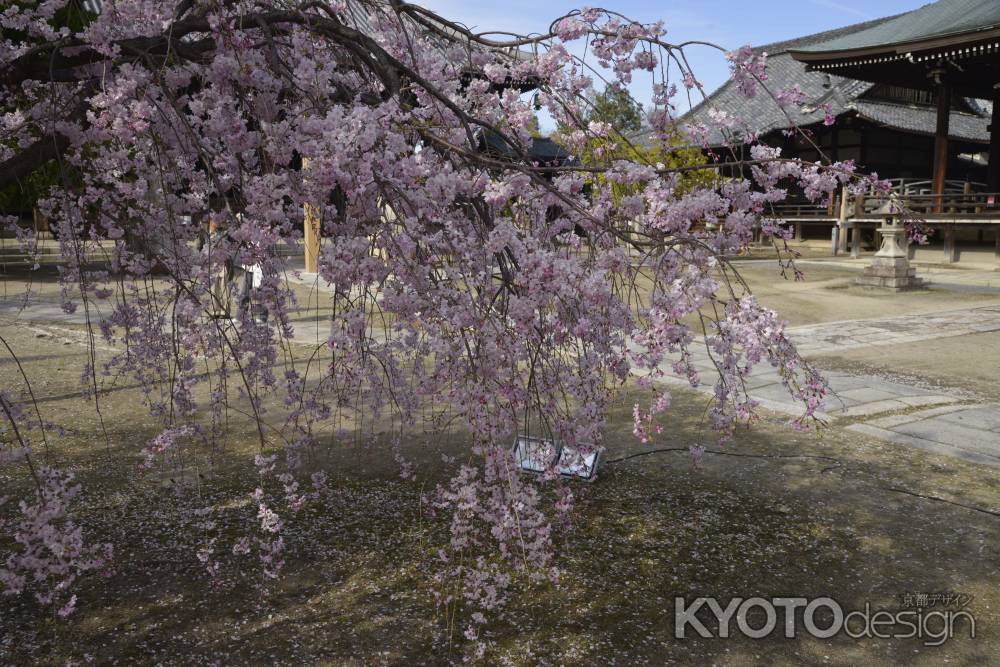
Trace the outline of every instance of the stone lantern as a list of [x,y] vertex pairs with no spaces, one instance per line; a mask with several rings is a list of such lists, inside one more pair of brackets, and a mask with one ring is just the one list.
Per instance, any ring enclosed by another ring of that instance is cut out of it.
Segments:
[[866,267],[862,275],[855,279],[855,284],[870,288],[878,288],[894,291],[917,289],[924,287],[924,280],[915,276],[915,270],[909,266],[907,249],[905,245],[905,229],[901,222],[897,207],[890,200],[877,212],[885,217],[883,226],[877,229],[882,239],[880,248],[873,257],[871,265]]

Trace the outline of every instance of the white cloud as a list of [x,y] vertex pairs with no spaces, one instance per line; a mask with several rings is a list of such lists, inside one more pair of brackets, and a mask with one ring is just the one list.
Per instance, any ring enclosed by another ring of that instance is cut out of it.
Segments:
[[867,20],[871,20],[877,17],[869,13],[851,6],[832,0],[811,0],[811,3],[817,6],[829,8]]

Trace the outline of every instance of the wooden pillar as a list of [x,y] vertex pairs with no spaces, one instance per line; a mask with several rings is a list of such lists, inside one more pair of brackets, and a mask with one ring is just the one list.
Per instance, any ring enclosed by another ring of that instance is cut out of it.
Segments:
[[847,245],[848,225],[847,221],[848,199],[849,195],[847,187],[843,186],[841,193],[838,226],[838,253],[846,253],[847,249]]
[[993,107],[991,123],[988,128],[990,135],[990,143],[987,182],[987,191],[994,193],[1000,192],[1000,94],[995,94],[993,100]]
[[795,223],[794,230],[794,240],[800,243],[803,239],[803,227],[802,223]]
[[32,209],[34,229],[37,233],[50,231],[49,219],[44,215],[41,212],[36,206]]
[[[320,226],[321,218],[319,210],[315,205],[305,204],[304,209],[304,225],[303,236],[305,273],[318,273],[318,265],[320,249]],[[307,170],[309,163],[308,158],[303,158],[303,170]]]
[[307,203],[304,208],[304,245],[305,273],[318,273],[318,266],[320,247],[320,217],[318,208]]
[[943,228],[944,253],[943,260],[946,263],[954,263],[957,259],[955,236],[955,227],[950,225]]
[[859,258],[861,247],[861,228],[858,222],[855,220],[851,230],[851,258]]
[[943,196],[945,185],[948,157],[948,140],[951,99],[951,88],[943,78],[938,82],[937,95],[936,129],[935,136],[933,172],[933,192],[936,196],[933,211],[939,214],[942,210]]

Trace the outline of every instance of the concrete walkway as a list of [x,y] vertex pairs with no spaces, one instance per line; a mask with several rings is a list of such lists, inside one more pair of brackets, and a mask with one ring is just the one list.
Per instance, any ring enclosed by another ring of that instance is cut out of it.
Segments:
[[800,352],[805,355],[864,347],[903,344],[953,336],[996,331],[1000,331],[1000,305],[969,308],[961,308],[930,313],[861,320],[848,320],[797,327],[789,330]]
[[[1000,465],[1000,432],[987,428],[993,422],[980,420],[980,415],[997,411],[1000,406],[978,405],[958,393],[927,389],[870,375],[855,375],[839,372],[825,372],[834,394],[827,400],[827,412],[821,416],[831,422],[843,422],[846,427],[879,439],[979,461]],[[976,333],[1000,331],[1000,306],[973,307],[925,314],[833,322],[790,328],[789,333],[803,356],[862,347],[897,345]],[[797,416],[803,409],[781,384],[776,370],[765,364],[758,367],[749,380],[750,395],[766,409]],[[944,269],[937,273],[950,285],[959,284],[991,289],[990,282],[1000,285],[1000,276],[994,272]],[[323,293],[333,288],[315,274],[306,273],[300,259],[290,258],[287,279]],[[325,321],[296,324],[295,342],[321,344],[325,336],[319,328],[328,326]],[[715,369],[706,352],[695,351],[695,364],[704,378],[711,378]],[[667,376],[666,383],[690,387],[686,379]],[[863,258],[849,265],[860,271],[869,261]],[[896,421],[890,426],[885,425],[883,414]],[[711,381],[701,391],[711,394]],[[963,416],[964,422],[958,425],[955,415]],[[826,260],[814,260],[818,265]]]
[[903,414],[892,415],[848,426],[850,430],[885,441],[911,446],[933,452],[955,456],[975,462],[1000,465],[1000,405],[986,404],[946,406]]
[[[818,416],[830,422],[842,422],[847,429],[885,441],[898,443],[979,462],[1000,465],[1000,406],[978,402],[960,392],[926,388],[865,374],[852,374],[831,371],[823,373],[833,391],[827,402],[827,411]],[[911,343],[981,332],[1000,331],[1000,305],[916,315],[829,323],[790,328],[788,333],[803,355],[864,347]],[[756,367],[747,382],[748,394],[764,408],[793,416],[802,415],[803,409],[782,384],[776,370],[765,363]],[[706,394],[712,394],[714,366],[706,350],[697,347],[692,349],[693,363],[707,383],[696,389]],[[672,374],[667,361],[662,368],[669,374],[663,379],[666,384],[691,388],[687,380]]]

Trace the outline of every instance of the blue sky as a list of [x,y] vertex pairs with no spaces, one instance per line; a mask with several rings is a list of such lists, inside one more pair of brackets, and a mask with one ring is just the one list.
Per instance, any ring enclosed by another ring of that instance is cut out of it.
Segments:
[[[670,0],[654,2],[634,0],[591,0],[588,4],[618,11],[636,20],[647,22],[663,19],[668,30],[667,41],[678,42],[690,39],[706,40],[731,49],[747,43],[758,45],[822,31],[911,10],[927,4],[928,0]],[[466,0],[414,0],[450,19],[456,20],[479,31],[500,30],[522,33],[546,31],[553,19],[573,9],[585,6],[584,2],[566,2],[562,0],[502,0],[495,2],[478,2]],[[722,55],[716,51],[702,48],[689,50],[688,54],[697,77],[712,91],[728,77],[728,68]],[[642,99],[643,93],[633,88],[633,94]]]

